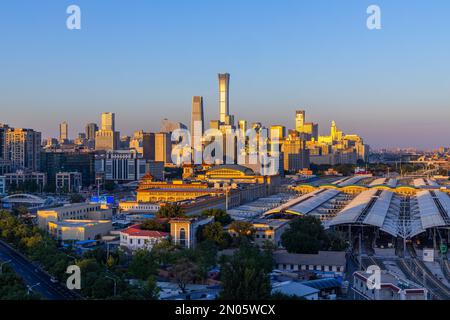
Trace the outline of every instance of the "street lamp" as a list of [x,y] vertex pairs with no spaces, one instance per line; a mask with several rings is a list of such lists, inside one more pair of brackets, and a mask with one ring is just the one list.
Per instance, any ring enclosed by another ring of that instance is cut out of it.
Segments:
[[11,260],[7,260],[9,261],[6,261],[0,264],[0,275],[2,275],[2,271],[3,265],[7,264],[13,261]]
[[33,288],[38,286],[41,284],[39,283],[36,284],[31,286],[27,285],[28,291],[27,290],[27,295],[31,295],[29,294],[31,293]]

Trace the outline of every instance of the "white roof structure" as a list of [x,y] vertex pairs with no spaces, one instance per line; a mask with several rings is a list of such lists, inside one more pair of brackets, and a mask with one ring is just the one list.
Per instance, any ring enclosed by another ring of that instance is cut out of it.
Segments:
[[376,226],[381,228],[382,227],[390,206],[392,198],[394,193],[390,191],[383,191],[365,218],[363,223],[370,225]]
[[388,179],[386,178],[380,178],[373,180],[369,185],[369,187],[372,187],[385,184],[386,180]]
[[337,196],[341,192],[333,189],[329,189],[314,195],[314,196],[291,207],[286,210],[292,213],[298,213],[296,214],[306,215],[326,202]]
[[338,186],[343,187],[357,184],[357,183],[366,178],[371,176],[365,175],[357,175],[359,176],[354,176],[349,179],[346,180],[337,184]]
[[375,195],[379,191],[376,189],[370,189],[362,192],[357,196],[346,206],[344,208],[339,214],[330,221],[329,226],[337,225],[342,224],[348,224],[355,223],[360,215],[362,214],[364,210]]
[[427,185],[433,187],[440,187],[440,185],[434,180],[430,179],[426,179]]
[[434,200],[430,192],[428,191],[421,191],[416,194],[416,198],[417,198],[420,215],[421,220],[423,229],[431,228],[445,225],[445,221],[444,221]]
[[257,200],[237,207],[229,210],[227,212],[233,219],[238,220],[250,220],[256,218],[260,216],[265,212],[275,207],[278,207],[282,203],[291,197],[291,195],[285,194],[277,194],[272,196],[264,198],[260,198]]
[[399,181],[395,178],[390,178],[388,182],[387,181],[387,186],[392,187],[390,188],[395,188],[397,186],[398,182]]
[[276,214],[277,213],[287,212],[295,214],[304,215],[309,213],[335,197],[342,192],[338,190],[330,189],[319,189],[312,192],[291,200],[281,205],[266,212],[264,215]]
[[425,180],[422,178],[417,178],[419,179],[414,179],[413,181],[413,185],[418,188],[425,186],[426,186]]
[[430,228],[450,226],[450,195],[440,191],[434,191],[424,190],[419,192],[410,198],[410,206],[408,211],[401,215],[401,197],[388,190],[370,189],[361,193],[339,212],[332,220],[325,222],[325,228],[338,225],[362,224],[377,227],[381,230],[394,236],[399,236],[403,238],[410,238],[425,231]]

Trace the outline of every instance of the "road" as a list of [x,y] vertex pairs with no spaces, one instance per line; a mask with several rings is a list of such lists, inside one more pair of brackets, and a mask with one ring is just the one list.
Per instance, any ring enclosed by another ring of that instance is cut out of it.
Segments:
[[[23,280],[27,286],[34,286],[33,291],[40,294],[44,299],[53,300],[76,300],[81,298],[77,294],[64,287],[58,283],[53,283],[50,276],[39,268],[34,265],[26,258],[4,242],[0,240],[0,260],[5,261],[12,260],[8,264]],[[39,285],[35,285],[39,283]]]

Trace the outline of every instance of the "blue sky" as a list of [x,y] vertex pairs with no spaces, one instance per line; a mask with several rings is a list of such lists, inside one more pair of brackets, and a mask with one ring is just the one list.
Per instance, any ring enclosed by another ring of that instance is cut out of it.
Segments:
[[[204,95],[207,120],[218,119],[217,72],[231,73],[231,112],[236,118],[262,122],[266,125],[281,124],[293,128],[295,109],[306,109],[308,120],[319,122],[321,133],[326,133],[333,118],[344,132],[361,134],[371,146],[402,146],[431,147],[450,144],[450,24],[448,17],[450,2],[443,0],[401,0],[391,1],[371,0],[225,0],[2,0],[0,4],[0,122],[19,127],[31,127],[43,132],[44,136],[57,136],[59,122],[68,121],[72,137],[83,129],[86,122],[99,121],[101,111],[116,111],[117,124],[122,134],[131,134],[135,129],[158,130],[161,119],[166,118],[189,123],[191,96]],[[71,4],[80,5],[82,13],[82,31],[66,30],[66,8]],[[382,30],[371,31],[366,28],[366,8],[372,4],[380,5],[382,12]]]

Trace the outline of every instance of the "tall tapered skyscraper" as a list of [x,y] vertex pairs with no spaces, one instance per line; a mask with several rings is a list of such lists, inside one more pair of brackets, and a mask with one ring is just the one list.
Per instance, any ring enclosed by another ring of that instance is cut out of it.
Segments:
[[191,129],[191,135],[193,135],[195,131],[194,130],[194,124],[197,120],[197,122],[201,121],[202,125],[201,126],[201,132],[198,133],[203,136],[204,130],[204,122],[203,101],[203,97],[201,96],[194,96],[192,102],[191,126],[190,131]]
[[226,73],[224,74],[220,74],[218,75],[219,79],[219,106],[220,122],[228,124],[229,120],[229,88],[230,74]]

